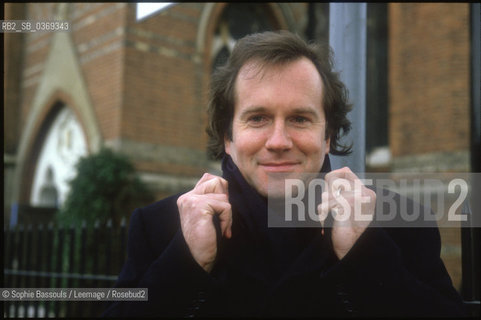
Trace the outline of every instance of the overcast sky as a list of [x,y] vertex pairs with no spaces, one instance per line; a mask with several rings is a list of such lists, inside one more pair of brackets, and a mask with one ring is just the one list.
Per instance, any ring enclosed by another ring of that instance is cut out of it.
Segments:
[[139,20],[144,18],[167,7],[175,3],[172,3],[163,2],[161,3],[137,3],[137,12],[136,16],[137,20]]

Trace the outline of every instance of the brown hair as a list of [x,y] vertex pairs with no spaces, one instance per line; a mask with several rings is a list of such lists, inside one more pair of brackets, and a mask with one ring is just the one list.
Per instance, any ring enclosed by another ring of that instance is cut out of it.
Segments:
[[298,36],[287,31],[267,32],[252,34],[238,40],[226,64],[216,69],[212,76],[210,98],[208,109],[208,123],[207,132],[209,136],[208,152],[210,156],[216,159],[222,158],[225,152],[224,145],[224,138],[232,139],[232,126],[235,102],[235,84],[239,70],[249,61],[258,60],[262,66],[286,64],[305,57],[312,61],[319,73],[323,82],[324,92],[322,103],[327,121],[326,132],[326,139],[330,137],[330,153],[337,155],[345,155],[351,152],[351,146],[344,146],[339,143],[340,137],[350,131],[352,125],[345,115],[353,108],[348,102],[348,92],[345,86],[340,80],[338,74],[332,70],[332,51],[329,47],[313,43],[308,44]]

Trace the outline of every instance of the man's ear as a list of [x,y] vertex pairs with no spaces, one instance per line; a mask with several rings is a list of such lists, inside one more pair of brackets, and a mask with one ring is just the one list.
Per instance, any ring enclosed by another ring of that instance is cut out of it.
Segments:
[[231,155],[230,151],[230,147],[232,142],[231,139],[229,139],[226,135],[224,138],[224,145],[225,153],[228,153],[226,154]]
[[330,150],[330,138],[327,138],[326,141],[326,150],[325,154],[328,154]]

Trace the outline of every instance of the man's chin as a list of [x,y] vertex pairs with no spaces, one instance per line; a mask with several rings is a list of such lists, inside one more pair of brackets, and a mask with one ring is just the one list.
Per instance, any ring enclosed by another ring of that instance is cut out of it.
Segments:
[[269,199],[284,199],[286,194],[284,188],[272,188],[268,190],[266,197]]
[[288,173],[281,173],[269,174],[268,179],[267,187],[265,189],[264,195],[270,199],[274,199],[297,196],[297,192],[305,192],[298,189],[302,184],[304,190],[310,181],[314,178],[318,176],[318,173],[296,172],[290,172]]
[[[292,196],[298,193],[297,192],[296,188],[292,189],[291,182],[294,181],[301,181],[305,183],[311,179],[312,179],[313,175],[312,173],[286,172],[277,172],[275,173],[270,173],[266,175],[261,177],[262,178],[252,182],[256,190],[261,196],[272,199],[282,198],[286,198],[286,189],[289,192],[288,196]],[[286,180],[288,183],[286,188]]]
[[258,186],[255,188],[258,193],[262,196],[266,198],[284,198],[285,196],[285,183],[283,180],[282,182],[266,184],[261,186]]
[[284,199],[286,196],[286,182],[290,179],[297,179],[297,177],[295,177],[288,175],[276,175],[276,177],[274,178],[269,179],[269,181],[267,187],[266,197],[270,199]]

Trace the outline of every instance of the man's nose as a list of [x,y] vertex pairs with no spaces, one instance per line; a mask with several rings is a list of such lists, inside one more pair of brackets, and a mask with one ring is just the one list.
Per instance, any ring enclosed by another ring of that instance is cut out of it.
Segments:
[[292,140],[289,134],[285,125],[284,121],[276,121],[269,137],[266,142],[266,148],[269,150],[278,152],[281,151],[286,151],[292,148]]

